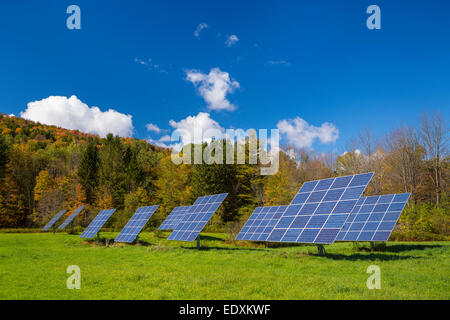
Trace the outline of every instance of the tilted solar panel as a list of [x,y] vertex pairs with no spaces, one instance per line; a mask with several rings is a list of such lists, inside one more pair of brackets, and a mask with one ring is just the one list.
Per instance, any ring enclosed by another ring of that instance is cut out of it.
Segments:
[[287,242],[329,244],[334,242],[343,225],[373,176],[372,172],[363,174],[339,177],[313,181],[305,182],[272,231],[266,241]]
[[236,240],[266,241],[271,232],[281,217],[288,206],[271,206],[269,207],[257,207],[247,221],[236,238]]
[[178,206],[180,207],[175,207],[169,215],[160,226],[158,229],[161,230],[171,230],[175,229],[175,228],[180,221],[184,215],[191,207],[192,206]]
[[196,201],[185,214],[167,240],[190,241],[194,241],[216,210],[224,200],[228,194],[224,193],[225,194],[218,194],[209,196],[199,197]]
[[62,229],[64,228],[75,219],[78,214],[85,208],[85,205],[79,207],[61,224],[58,228],[58,229]]
[[138,208],[136,212],[121,231],[117,237],[116,236],[115,242],[125,242],[132,243],[136,237],[141,231],[147,222],[159,206],[155,205],[151,206],[142,207]]
[[256,209],[236,238],[238,240],[251,240],[281,242],[313,243],[322,244],[333,243],[351,212],[373,176],[373,172],[362,174],[305,182],[289,206],[269,207],[260,207]]
[[349,216],[339,234],[336,240],[341,241],[387,241],[389,238],[410,196],[410,193],[394,194],[377,196],[361,197]]
[[50,230],[48,229],[53,226],[66,211],[67,210],[61,210],[63,211],[59,211],[42,229],[44,231]]
[[99,231],[104,224],[116,210],[117,209],[107,209],[99,212],[98,214],[80,236],[82,238],[93,238]]

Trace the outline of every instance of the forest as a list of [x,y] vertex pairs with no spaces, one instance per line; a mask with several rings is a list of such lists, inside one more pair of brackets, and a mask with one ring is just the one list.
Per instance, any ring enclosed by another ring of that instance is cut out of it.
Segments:
[[82,204],[87,204],[87,209],[76,219],[76,224],[85,227],[101,209],[118,208],[105,227],[118,231],[123,227],[138,207],[157,204],[161,206],[147,225],[147,229],[156,229],[175,206],[192,204],[198,196],[226,192],[230,194],[206,227],[210,230],[236,234],[256,206],[287,205],[304,182],[311,180],[374,171],[375,175],[364,195],[411,192],[410,201],[401,216],[391,240],[450,240],[449,184],[448,123],[439,111],[420,114],[420,126],[403,125],[392,129],[382,136],[376,136],[367,128],[347,143],[346,152],[325,154],[303,149],[299,150],[289,146],[283,146],[280,152],[280,166],[276,175],[266,176],[260,175],[260,164],[187,164],[175,165],[171,159],[171,150],[155,146],[144,140],[108,135],[104,138],[90,134],[37,123],[17,117],[0,114],[0,229],[40,228],[60,209],[73,210]]

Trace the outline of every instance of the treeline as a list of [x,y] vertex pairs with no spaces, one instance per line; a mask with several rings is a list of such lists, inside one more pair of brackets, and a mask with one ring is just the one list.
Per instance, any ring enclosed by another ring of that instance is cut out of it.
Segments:
[[[236,229],[251,213],[256,206],[267,205],[288,204],[304,181],[315,179],[372,171],[376,173],[365,195],[407,192],[412,192],[411,203],[402,215],[395,237],[403,239],[444,239],[450,235],[450,219],[448,207],[448,179],[449,175],[448,130],[446,121],[438,112],[430,116],[423,114],[419,129],[407,126],[394,129],[383,137],[374,138],[370,131],[366,130],[348,145],[347,152],[343,154],[318,154],[285,146],[280,154],[280,165],[277,174],[265,177],[260,174],[260,164],[248,165],[248,139],[245,143],[247,164],[214,164],[176,165],[172,162],[170,150],[154,146],[143,140],[115,137],[109,134],[106,138],[51,126],[43,125],[15,117],[0,115],[0,228],[24,228],[41,226],[61,208],[73,209],[82,204],[87,204],[87,208],[76,222],[86,227],[99,210],[113,207],[118,209],[106,226],[120,230],[139,206],[159,204],[160,208],[148,224],[148,228],[157,227],[175,206],[192,204],[199,195],[228,192],[228,197],[208,226],[210,230]],[[203,149],[209,147],[203,143]]]

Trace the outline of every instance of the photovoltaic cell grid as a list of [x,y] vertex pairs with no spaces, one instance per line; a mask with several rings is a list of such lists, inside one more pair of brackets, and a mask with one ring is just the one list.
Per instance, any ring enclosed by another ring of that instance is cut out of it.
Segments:
[[99,231],[104,224],[116,210],[117,209],[107,209],[99,212],[98,214],[80,236],[82,238],[93,238]]
[[305,182],[291,203],[285,211],[267,238],[267,241],[278,242],[290,242],[307,243],[330,244],[334,242],[343,225],[373,176],[373,173],[362,174]]
[[136,237],[141,231],[147,222],[159,206],[155,205],[151,206],[142,207],[138,208],[136,212],[121,231],[117,237],[116,236],[115,242],[125,242],[132,243]]
[[161,230],[174,230],[177,225],[181,220],[185,213],[189,210],[191,206],[178,206],[180,207],[175,207],[169,215],[164,221],[158,229]]
[[41,229],[44,231],[50,230],[48,229],[53,226],[56,222],[66,211],[67,210],[63,210],[59,212]]
[[58,229],[62,229],[64,228],[75,219],[78,214],[85,208],[85,205],[79,207],[61,224],[58,228]]
[[226,197],[229,194],[225,193],[223,194],[218,194],[209,196],[199,197],[196,201],[185,214],[167,240],[190,241],[194,241],[214,213]]
[[338,235],[336,241],[387,241],[389,238],[410,196],[410,193],[396,194],[378,196],[362,197],[360,199],[352,211],[342,229]]
[[237,235],[236,240],[266,241],[268,237],[288,206],[271,206],[267,207],[257,207],[252,214],[243,227],[239,234]]

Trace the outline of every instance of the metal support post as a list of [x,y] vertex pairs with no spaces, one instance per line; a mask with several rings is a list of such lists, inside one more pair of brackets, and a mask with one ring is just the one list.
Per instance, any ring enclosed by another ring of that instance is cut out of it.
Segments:
[[326,253],[324,245],[320,244],[318,246],[318,255],[321,256],[325,256]]

